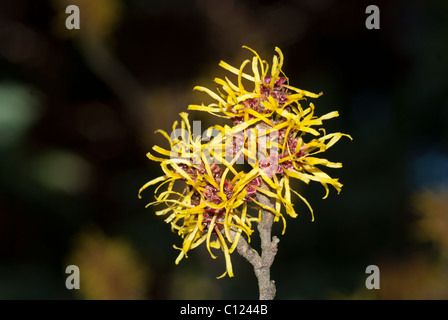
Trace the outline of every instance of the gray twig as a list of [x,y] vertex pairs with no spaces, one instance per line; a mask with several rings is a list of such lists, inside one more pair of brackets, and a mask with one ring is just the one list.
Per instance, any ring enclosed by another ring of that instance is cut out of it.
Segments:
[[[273,300],[276,293],[275,281],[271,280],[270,275],[270,269],[278,249],[279,239],[275,236],[271,238],[272,224],[273,224],[274,216],[270,211],[262,209],[261,215],[261,219],[258,224],[258,229],[261,241],[261,256],[253,249],[251,247],[243,237],[241,237],[237,246],[238,253],[248,260],[253,265],[256,276],[258,280],[259,292],[259,300]],[[259,192],[257,195],[257,200],[266,207],[274,208],[273,200],[267,196]],[[266,130],[266,124],[261,123],[256,126],[256,130]],[[266,190],[270,190],[270,188],[263,180],[260,187]]]

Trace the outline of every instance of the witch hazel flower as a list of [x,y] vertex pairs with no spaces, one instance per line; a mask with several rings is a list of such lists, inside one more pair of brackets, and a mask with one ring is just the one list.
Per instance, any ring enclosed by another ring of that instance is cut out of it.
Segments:
[[[163,209],[156,211],[156,215],[167,215],[166,221],[184,240],[176,264],[192,249],[204,243],[212,258],[216,257],[211,249],[221,249],[225,257],[226,271],[223,275],[234,276],[230,255],[236,250],[252,264],[259,282],[261,299],[272,299],[275,295],[275,285],[270,279],[269,271],[277,250],[278,238],[270,236],[272,223],[282,220],[284,233],[286,229],[286,216],[297,218],[297,199],[308,207],[314,221],[314,214],[312,208],[304,196],[291,187],[292,178],[307,184],[312,181],[320,183],[325,189],[324,199],[329,195],[329,185],[340,192],[343,186],[337,178],[333,178],[325,172],[324,168],[341,168],[343,164],[319,157],[344,137],[353,138],[341,132],[327,133],[323,126],[324,121],[340,116],[336,110],[319,116],[315,115],[316,107],[307,99],[316,99],[322,95],[291,86],[288,78],[282,70],[284,59],[282,51],[277,47],[270,66],[257,52],[245,46],[253,55],[252,59],[244,60],[238,69],[222,61],[218,64],[235,77],[214,78],[218,87],[216,91],[198,85],[194,89],[210,96],[215,101],[207,105],[189,105],[188,110],[203,111],[220,118],[228,119],[231,125],[216,125],[206,130],[218,132],[216,136],[207,140],[192,135],[187,113],[181,113],[182,118],[180,132],[176,121],[173,127],[174,135],[157,130],[167,138],[170,148],[166,149],[154,145],[153,150],[166,157],[157,157],[148,152],[148,159],[159,162],[164,175],[150,181],[141,188],[140,192],[153,185],[158,185],[155,191],[155,201],[147,205],[162,205]],[[250,237],[255,230],[254,225],[259,230],[262,253],[255,251],[249,245]]]
[[[206,150],[210,145],[193,137],[187,113],[181,113],[181,128],[185,129],[177,132],[181,135],[180,139],[161,130],[157,130],[169,141],[170,150],[155,145],[152,149],[164,157],[158,157],[149,152],[147,155],[149,159],[159,162],[164,174],[146,183],[139,191],[139,195],[150,186],[158,184],[155,194],[155,200],[146,206],[155,206],[162,205],[166,207],[155,213],[160,216],[167,216],[165,222],[171,224],[172,230],[176,232],[184,239],[182,247],[176,247],[180,252],[176,264],[188,255],[189,250],[193,249],[204,243],[212,258],[217,258],[211,249],[221,249],[224,254],[226,262],[226,271],[222,276],[226,275],[233,276],[233,270],[230,255],[235,249],[243,232],[249,240],[253,232],[252,223],[259,220],[259,216],[253,217],[247,211],[247,204],[255,193],[253,187],[259,185],[259,179],[243,172],[237,173],[230,164],[220,165],[215,162],[209,162],[210,158],[196,151]],[[173,133],[177,128],[177,122],[173,127]],[[212,149],[217,147],[215,142]]]
[[[215,98],[217,102],[207,105],[190,105],[188,109],[206,111],[216,116],[229,118],[239,130],[248,136],[247,132],[260,131],[260,127],[270,134],[276,133],[277,141],[267,148],[268,152],[255,154],[247,145],[248,140],[236,139],[236,153],[245,148],[241,154],[246,154],[246,159],[257,158],[256,162],[249,162],[268,186],[278,192],[272,193],[274,201],[286,209],[286,213],[292,217],[297,216],[290,196],[297,195],[312,210],[305,198],[290,188],[290,179],[297,179],[307,184],[311,181],[319,182],[324,186],[326,193],[324,197],[328,196],[328,185],[332,185],[339,193],[343,185],[336,179],[332,178],[317,166],[325,166],[338,169],[343,165],[313,156],[332,147],[342,136],[351,137],[343,133],[321,134],[326,131],[322,128],[323,121],[339,116],[337,110],[318,117],[314,116],[315,106],[307,102],[307,98],[318,98],[322,93],[317,94],[290,86],[288,77],[282,72],[283,60],[283,55],[279,48],[275,48],[278,56],[274,56],[271,68],[255,51],[247,47],[254,55],[253,59],[244,61],[239,69],[222,62],[219,65],[237,76],[237,83],[233,83],[229,78],[214,80],[221,88],[218,94],[207,88],[195,86],[196,90],[202,91]],[[250,63],[252,67],[252,75],[243,71]],[[247,89],[242,80],[253,84],[252,89]],[[261,137],[259,133],[256,151],[260,150]]]

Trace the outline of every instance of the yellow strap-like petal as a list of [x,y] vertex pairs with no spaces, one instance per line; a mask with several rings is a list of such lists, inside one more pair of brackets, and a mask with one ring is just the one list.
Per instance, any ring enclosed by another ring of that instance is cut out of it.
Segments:
[[318,118],[321,120],[325,120],[330,119],[336,117],[340,116],[339,115],[338,111],[332,111],[334,112],[330,112]]
[[145,184],[145,185],[141,187],[138,193],[138,197],[141,198],[141,192],[148,187],[161,181],[163,181],[167,179],[169,177],[165,175],[157,178],[153,179]]
[[238,85],[239,91],[242,95],[243,94],[247,91],[244,88],[243,84],[242,84],[243,70],[246,64],[250,62],[250,60],[245,60],[242,64],[239,70],[238,75]]
[[210,241],[211,235],[214,229],[216,219],[217,215],[215,214],[212,219],[210,223],[209,223],[207,235],[206,240],[206,244],[207,250],[208,250],[210,254],[213,259],[216,259],[216,256],[211,252],[210,245]]
[[220,242],[221,247],[224,253],[226,264],[226,269],[229,276],[229,277],[233,277],[234,276],[233,271],[229,250],[225,240],[223,236],[220,231],[217,231],[218,238]]
[[[223,61],[221,61],[218,65],[229,71],[237,75],[239,75],[240,70],[230,65]],[[242,76],[244,78],[250,81],[255,82],[254,77],[251,76],[247,74],[243,73]]]
[[214,92],[209,89],[202,86],[195,86],[193,90],[203,91],[204,92],[210,95],[210,96],[224,105],[226,105],[227,104],[225,100],[224,100],[218,95]]
[[307,200],[301,195],[297,192],[295,190],[291,189],[291,191],[295,194],[306,204],[310,211],[312,216],[312,221],[314,221],[314,215],[313,210],[311,206]]

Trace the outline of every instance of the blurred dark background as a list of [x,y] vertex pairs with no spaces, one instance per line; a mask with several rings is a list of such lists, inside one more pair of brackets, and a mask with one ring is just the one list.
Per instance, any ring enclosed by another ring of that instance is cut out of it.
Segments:
[[[306,207],[297,203],[302,212],[297,219],[289,219],[272,270],[272,277],[277,283],[277,299],[448,299],[448,263],[448,81],[448,1],[400,1],[368,2],[353,0],[256,1],[182,0],[159,1],[137,0],[58,0],[50,1],[0,1],[0,299],[258,299],[258,289],[251,265],[234,253],[235,278],[215,279],[226,269],[223,259],[212,260],[204,247],[195,250],[177,266],[173,264],[178,252],[171,246],[182,242],[153,210],[143,208],[153,197],[147,190],[140,201],[136,192],[145,182],[161,174],[161,170],[144,156],[154,144],[166,146],[157,129],[169,130],[189,104],[206,102],[206,96],[191,90],[196,84],[214,88],[213,78],[224,74],[217,65],[221,59],[235,66],[251,56],[241,45],[252,47],[270,63],[276,45],[282,49],[285,57],[284,70],[293,86],[325,94],[315,102],[317,116],[338,109],[340,117],[326,122],[327,132],[339,131],[351,134],[354,140],[342,139],[325,157],[345,164],[342,169],[328,171],[345,185],[339,197],[334,190],[326,200],[321,185],[298,186],[314,208],[316,219],[313,223]],[[65,268],[73,263],[81,269],[81,290],[67,290]],[[81,14],[81,30],[66,30],[66,6],[78,4]],[[368,30],[365,25],[368,4],[376,4],[380,10],[380,30]],[[380,269],[380,290],[366,290],[366,266],[377,265]],[[190,118],[212,124],[214,120],[205,113],[191,112]],[[279,236],[281,225],[274,227]]]

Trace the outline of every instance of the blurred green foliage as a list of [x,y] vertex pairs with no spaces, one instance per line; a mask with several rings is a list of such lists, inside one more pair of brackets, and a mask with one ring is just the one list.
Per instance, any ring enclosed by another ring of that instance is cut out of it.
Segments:
[[[246,54],[241,45],[249,45],[268,61],[278,45],[285,55],[285,71],[294,86],[314,92],[324,91],[324,96],[315,101],[317,116],[338,109],[341,117],[328,122],[328,132],[343,131],[354,137],[354,142],[343,142],[331,151],[328,159],[344,163],[344,168],[332,173],[345,185],[342,192],[323,201],[324,190],[317,185],[297,186],[315,209],[316,221],[311,223],[306,207],[296,220],[289,219],[272,271],[279,299],[447,299],[445,286],[448,272],[444,226],[448,226],[448,83],[445,78],[448,71],[448,3],[443,1],[389,1],[380,5],[381,30],[366,30],[366,2],[353,0],[287,1],[244,0],[240,1],[97,1],[95,7],[84,1],[77,1],[83,19],[80,30],[65,30],[63,2],[21,0],[0,3],[0,299],[141,299],[254,299],[258,296],[256,280],[250,265],[236,254],[233,259],[236,278],[216,280],[225,263],[222,258],[211,260],[205,250],[198,249],[178,266],[173,264],[177,252],[171,247],[180,241],[151,209],[143,208],[151,199],[138,200],[137,191],[147,181],[159,175],[160,169],[145,158],[147,150],[164,140],[153,132],[157,129],[168,130],[189,103],[201,103],[202,95],[191,92],[194,85],[210,86],[213,78],[222,74],[217,65],[221,59],[238,66]],[[83,285],[79,293],[65,289],[65,269],[68,264],[82,265],[81,272],[97,291]],[[364,285],[366,266],[376,264],[381,270],[381,290],[367,290]],[[204,121],[206,128],[212,119],[198,112],[190,118]],[[280,235],[280,225],[273,229]]]

